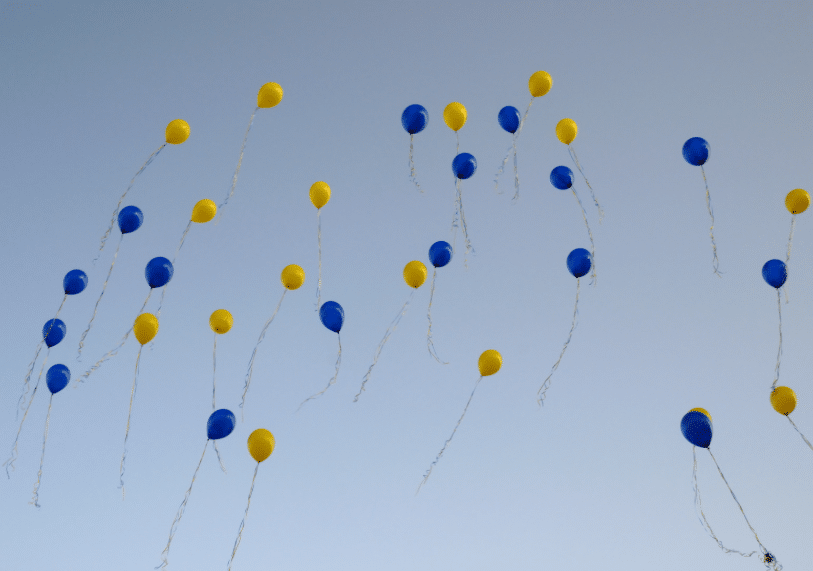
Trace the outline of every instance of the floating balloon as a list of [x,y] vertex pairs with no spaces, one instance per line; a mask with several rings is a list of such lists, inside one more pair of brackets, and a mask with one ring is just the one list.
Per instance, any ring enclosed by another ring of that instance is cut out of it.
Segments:
[[[786,195],[785,206],[792,215],[791,227],[789,237],[785,263],[788,267],[791,254],[792,242],[796,220],[796,215],[802,213],[809,207],[811,199],[809,194],[803,189],[794,189]],[[786,299],[786,303],[788,302],[787,293],[787,287],[785,290]]]
[[86,288],[88,281],[88,275],[83,271],[75,268],[67,273],[63,280],[63,286],[65,295],[75,295],[82,292]]
[[591,256],[593,273],[592,277],[594,285],[597,277],[594,256],[595,252],[593,236],[586,216],[586,212],[573,184],[573,173],[567,166],[557,166],[552,171],[550,175],[550,180],[553,186],[559,190],[566,190],[570,189],[574,197],[577,201],[582,212],[584,221],[591,244]]
[[187,140],[190,134],[190,127],[188,123],[180,118],[172,121],[167,125],[165,138],[167,143],[177,145],[181,144]]
[[321,301],[321,290],[322,282],[321,271],[322,267],[321,254],[321,221],[320,216],[322,207],[326,205],[330,199],[331,195],[331,190],[328,184],[322,181],[318,181],[311,186],[309,193],[310,199],[312,203],[317,209],[317,231],[318,253],[318,269],[317,296],[316,307],[319,308]]
[[495,191],[498,187],[498,180],[503,171],[508,160],[513,153],[515,188],[515,194],[513,200],[517,200],[519,196],[519,186],[517,162],[517,150],[516,143],[518,135],[518,130],[520,126],[520,114],[517,108],[511,106],[507,106],[502,108],[498,114],[498,123],[504,130],[512,134],[512,145],[502,162],[495,177]]
[[284,93],[282,87],[276,83],[271,82],[263,85],[258,92],[257,105],[258,108],[271,108],[277,105],[282,101]]
[[47,321],[43,327],[43,338],[48,348],[50,348],[60,343],[64,338],[66,334],[66,325],[61,319],[52,319]]
[[424,283],[427,276],[427,270],[425,266],[422,262],[416,260],[408,263],[405,267],[403,274],[405,282],[407,285],[413,288],[419,288]]
[[558,359],[554,364],[549,374],[538,391],[537,396],[537,401],[540,406],[544,403],[546,392],[550,385],[550,381],[554,372],[556,371],[568,347],[577,324],[578,310],[578,303],[580,291],[580,278],[590,272],[592,261],[592,255],[586,250],[582,248],[576,248],[568,255],[566,263],[568,270],[573,276],[577,278],[577,290],[572,323],[568,337],[564,344]]
[[218,309],[211,314],[209,321],[210,328],[214,331],[213,354],[213,381],[212,404],[212,411],[216,410],[216,350],[217,336],[227,333],[231,328],[233,324],[233,317],[226,309]]
[[326,392],[336,381],[340,369],[342,348],[341,347],[340,332],[344,319],[344,311],[341,305],[333,301],[327,301],[319,309],[319,314],[320,320],[325,327],[337,334],[338,342],[338,350],[334,375],[325,387],[325,388],[306,399],[300,405],[299,409],[307,402],[320,396]]
[[813,450],[813,445],[799,429],[789,415],[795,410],[797,402],[795,393],[791,388],[784,386],[777,386],[772,389],[770,396],[770,402],[775,411],[786,417],[790,423],[810,449]]
[[428,123],[428,112],[424,107],[418,104],[409,105],[402,113],[401,122],[403,127],[410,136],[409,166],[410,168],[410,179],[415,185],[417,189],[423,192],[415,176],[415,168],[413,156],[413,141],[414,135],[422,131]]
[[448,364],[440,359],[434,346],[432,335],[432,322],[431,311],[435,287],[435,282],[438,268],[446,266],[451,260],[453,253],[453,248],[448,242],[442,241],[438,241],[431,246],[428,254],[430,262],[434,266],[429,304],[427,314],[429,324],[427,334],[427,346],[430,353],[440,364]]
[[504,106],[498,114],[498,123],[504,130],[512,134],[516,133],[520,123],[520,114],[517,108],[510,106]]
[[552,86],[552,78],[546,71],[536,71],[529,79],[529,90],[533,98],[544,96],[549,92]]
[[712,424],[708,415],[696,410],[691,410],[681,419],[681,430],[684,436],[691,444],[704,448],[708,448],[711,442],[712,436]]
[[462,199],[462,185],[460,181],[470,178],[475,172],[477,167],[477,163],[475,157],[468,153],[460,153],[453,159],[452,168],[455,177],[456,191],[456,208],[452,226],[452,230],[455,237],[458,226],[458,219],[463,232],[466,246],[466,254],[463,264],[467,266],[467,256],[469,252],[474,252],[469,239]]
[[502,365],[502,357],[498,351],[491,349],[482,353],[478,361],[478,367],[480,374],[465,406],[462,414],[449,437],[444,443],[442,448],[426,472],[422,481],[418,487],[418,493],[422,486],[426,483],[434,468],[441,458],[450,442],[453,438],[465,415],[479,384],[483,377],[492,375],[499,371]]
[[699,137],[694,137],[687,140],[684,144],[682,150],[684,159],[691,165],[696,166],[700,166],[706,189],[706,196],[707,208],[711,219],[710,232],[710,236],[713,253],[713,265],[714,273],[721,278],[719,271],[719,263],[716,244],[713,232],[714,226],[714,217],[707,180],[703,166],[707,160],[709,155],[709,145],[707,141]]
[[449,128],[456,132],[458,132],[465,124],[467,120],[467,112],[465,106],[458,102],[452,102],[445,107],[443,115],[444,121]]
[[603,221],[604,213],[596,198],[593,190],[579,161],[572,144],[576,137],[578,132],[578,127],[575,121],[569,118],[564,118],[556,125],[556,135],[560,142],[566,145],[572,160],[579,171],[582,175],[589,190],[599,215],[599,222]]
[[473,155],[466,153],[459,153],[454,159],[452,165],[453,172],[456,178],[461,179],[468,179],[476,172],[477,164],[476,160]]
[[763,279],[772,287],[776,288],[777,294],[777,302],[779,321],[779,345],[775,370],[775,377],[771,389],[775,388],[779,379],[780,365],[782,350],[782,327],[781,304],[781,295],[780,288],[785,284],[787,277],[787,266],[780,260],[774,259],[768,261],[763,265],[762,272]]

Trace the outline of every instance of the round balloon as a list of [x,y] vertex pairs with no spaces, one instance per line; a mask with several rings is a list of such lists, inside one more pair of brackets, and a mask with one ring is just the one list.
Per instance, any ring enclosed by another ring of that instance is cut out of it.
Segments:
[[415,134],[420,132],[424,129],[428,122],[428,112],[424,107],[418,104],[412,104],[405,109],[402,114],[401,120],[403,128],[410,134]]
[[495,350],[491,349],[483,352],[479,358],[478,363],[478,368],[481,376],[489,376],[494,374],[500,370],[502,363],[502,358],[500,353]]
[[533,98],[543,96],[548,93],[552,86],[552,78],[546,71],[536,71],[529,79],[529,90]]
[[459,153],[453,160],[452,169],[455,176],[460,179],[468,179],[476,172],[477,164],[475,157],[468,153]]
[[326,328],[338,334],[342,327],[344,319],[344,312],[342,306],[336,302],[332,301],[327,301],[320,306],[319,316],[322,323]]
[[704,448],[708,448],[712,438],[712,425],[707,414],[694,410],[685,414],[681,421],[681,430],[684,436],[691,444]]
[[560,142],[566,145],[570,145],[577,136],[578,128],[576,122],[569,118],[560,120],[556,127],[556,135]]
[[765,263],[762,269],[762,275],[765,281],[771,286],[778,289],[783,286],[787,278],[787,269],[785,263],[777,259],[773,259]]
[[701,166],[707,161],[709,154],[709,144],[705,139],[698,137],[694,137],[687,140],[683,146],[682,151],[684,159],[690,164],[696,166]]
[[226,309],[218,309],[211,314],[209,321],[210,327],[215,333],[224,334],[230,330],[233,324],[233,317]]
[[454,131],[457,131],[465,125],[467,118],[467,112],[465,107],[459,102],[452,102],[445,107],[443,115],[444,120],[448,127]]
[[256,462],[261,462],[267,459],[273,452],[275,445],[275,441],[271,432],[265,429],[260,428],[252,432],[247,441],[249,452]]
[[506,131],[513,134],[518,129],[520,122],[520,113],[517,108],[510,106],[506,106],[501,109],[498,114],[498,121],[500,126]]
[[431,264],[436,268],[442,267],[448,264],[452,258],[453,252],[452,246],[448,242],[442,241],[437,241],[429,248],[429,259]]
[[576,248],[567,256],[567,268],[574,277],[579,278],[590,272],[592,255],[586,249],[580,248]]
[[407,263],[403,271],[403,276],[406,283],[413,288],[419,288],[425,281],[427,274],[427,270],[425,266],[422,262],[416,260]]
[[236,423],[235,415],[229,409],[218,409],[211,414],[207,422],[207,435],[210,440],[219,440],[231,434],[235,427]]
[[197,223],[205,223],[213,219],[217,213],[217,206],[214,201],[207,199],[202,199],[196,203],[192,210],[191,221]]
[[804,212],[809,207],[811,200],[810,195],[803,189],[794,189],[786,195],[785,203],[787,210],[793,214],[798,214]]
[[783,415],[788,415],[796,408],[796,396],[794,391],[788,387],[784,386],[777,386],[772,392],[770,396],[771,405],[777,412]]
[[157,317],[154,315],[149,313],[145,313],[138,316],[135,320],[133,330],[136,337],[140,344],[143,345],[151,341],[157,334],[159,327],[159,323]]
[[166,142],[170,144],[180,144],[186,141],[190,134],[190,127],[188,123],[181,119],[176,119],[169,123],[166,128]]
[[173,264],[167,259],[163,257],[156,257],[149,261],[145,269],[145,277],[150,288],[155,288],[162,287],[170,281],[174,272]]
[[47,346],[50,348],[56,345],[62,341],[66,334],[66,325],[61,319],[52,319],[47,321],[43,327],[42,332],[43,338]]
[[143,213],[137,206],[126,206],[118,213],[118,223],[121,233],[125,234],[133,232],[140,228],[143,222]]
[[65,294],[70,295],[74,295],[82,292],[86,288],[88,281],[88,276],[83,270],[75,269],[68,272],[63,279],[63,286]]
[[291,264],[284,268],[281,274],[281,281],[284,287],[289,290],[295,290],[302,286],[305,280],[305,272],[299,265]]
[[322,181],[318,181],[311,186],[309,193],[310,199],[312,203],[317,209],[321,209],[329,200],[331,196],[331,190],[328,184]]
[[567,166],[557,166],[551,171],[550,180],[554,187],[560,190],[566,190],[571,188],[573,184],[573,172]]
[[49,368],[46,374],[46,383],[49,390],[52,394],[56,394],[66,387],[70,379],[70,371],[64,364],[56,364]]
[[272,82],[263,85],[258,92],[257,101],[257,106],[261,108],[270,108],[275,106],[280,103],[283,98],[283,89],[279,84]]

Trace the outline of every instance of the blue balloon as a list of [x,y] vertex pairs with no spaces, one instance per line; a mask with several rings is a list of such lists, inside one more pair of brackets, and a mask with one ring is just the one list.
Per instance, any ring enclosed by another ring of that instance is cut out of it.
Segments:
[[339,333],[343,324],[344,318],[344,311],[340,304],[333,301],[329,301],[322,304],[319,311],[319,316],[322,323],[326,328],[334,332]]
[[424,129],[428,122],[428,112],[424,107],[418,104],[409,105],[403,112],[401,119],[403,128],[410,134],[414,134],[418,133]]
[[453,160],[452,169],[455,176],[460,179],[468,179],[476,172],[477,164],[475,157],[468,153],[459,153]]
[[704,448],[708,448],[712,438],[712,425],[708,417],[704,414],[698,411],[690,411],[681,419],[681,430],[684,436],[691,444]]
[[118,213],[118,223],[121,233],[124,234],[130,233],[135,231],[143,224],[143,214],[141,210],[135,206],[126,206]]
[[65,294],[70,295],[74,295],[82,292],[86,288],[88,281],[88,275],[83,271],[75,268],[67,273],[63,280],[63,286]]
[[501,127],[506,131],[513,134],[518,129],[520,122],[520,112],[514,106],[506,106],[501,109],[498,115],[498,121]]
[[47,346],[50,348],[56,345],[62,341],[66,334],[66,325],[61,319],[51,319],[44,324],[42,332],[43,338]]
[[207,422],[207,435],[210,440],[217,440],[228,436],[234,430],[236,423],[235,415],[229,409],[218,409],[211,414]]
[[162,287],[170,281],[174,272],[173,264],[167,259],[163,257],[156,257],[149,261],[145,270],[145,276],[148,283],[151,288],[155,288]]
[[576,248],[567,256],[567,268],[574,277],[579,278],[589,273],[591,266],[591,254],[586,249],[580,248]]
[[573,184],[573,180],[574,176],[572,170],[565,166],[557,166],[551,171],[550,178],[551,185],[560,190],[566,190],[571,188]]
[[787,278],[787,269],[785,263],[777,259],[773,259],[765,263],[762,269],[762,275],[765,281],[774,288],[780,288],[785,282]]
[[709,154],[709,145],[707,141],[699,137],[692,137],[684,143],[682,151],[684,159],[690,164],[696,166],[701,166],[707,161]]
[[70,371],[65,365],[57,364],[48,369],[46,376],[46,381],[48,389],[52,394],[56,394],[66,387],[70,379]]
[[442,267],[448,264],[452,258],[453,252],[452,246],[448,242],[442,241],[438,241],[431,246],[429,250],[429,259],[433,266],[436,268]]

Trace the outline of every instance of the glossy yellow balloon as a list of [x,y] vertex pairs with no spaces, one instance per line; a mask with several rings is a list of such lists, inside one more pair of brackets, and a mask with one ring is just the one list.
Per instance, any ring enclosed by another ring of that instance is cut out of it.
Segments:
[[706,410],[702,408],[698,407],[691,409],[689,412],[695,411],[700,412],[705,415],[706,415],[710,422],[713,422],[710,413]]
[[188,123],[181,119],[177,119],[170,122],[167,126],[165,136],[166,142],[170,144],[180,144],[187,140],[190,134],[190,127]]
[[230,330],[233,324],[233,317],[226,309],[218,309],[211,314],[209,322],[211,328],[215,333],[224,334]]
[[197,223],[205,223],[213,219],[217,212],[217,205],[211,199],[203,199],[196,203],[192,210],[191,221]]
[[296,290],[304,284],[305,278],[305,273],[302,267],[294,264],[285,267],[281,274],[281,281],[284,287],[289,290]]
[[533,97],[541,97],[548,93],[552,86],[552,78],[546,71],[536,71],[529,79],[529,91]]
[[556,135],[560,142],[567,145],[573,142],[577,135],[578,129],[576,122],[568,118],[564,118],[556,125]]
[[421,262],[416,260],[408,263],[404,268],[403,275],[405,281],[411,288],[419,288],[424,282],[427,276],[427,270],[425,265]]
[[798,214],[804,212],[809,207],[811,200],[810,196],[804,189],[794,189],[786,196],[785,205],[789,212],[793,214]]
[[257,462],[261,462],[267,459],[273,452],[275,445],[275,440],[271,432],[265,429],[260,428],[252,432],[249,437],[247,442],[249,451],[251,455]]
[[502,363],[502,359],[501,355],[498,351],[491,349],[483,352],[479,358],[478,363],[479,372],[483,376],[489,376],[494,374],[500,370]]
[[280,103],[283,98],[283,89],[279,84],[272,82],[263,85],[258,92],[257,103],[258,107],[263,108],[270,108],[275,106]]
[[151,341],[157,334],[159,327],[158,319],[155,315],[148,313],[144,313],[137,317],[134,323],[133,329],[135,336],[140,344],[143,345]]
[[796,404],[796,397],[794,391],[788,387],[784,386],[777,386],[772,392],[770,396],[770,400],[773,407],[779,414],[787,415],[794,411]]
[[318,181],[312,185],[309,192],[310,200],[317,209],[320,209],[327,204],[331,196],[331,190],[328,184],[322,181]]
[[465,107],[459,102],[452,102],[445,107],[443,115],[446,125],[454,131],[457,131],[465,125],[467,118],[467,112]]

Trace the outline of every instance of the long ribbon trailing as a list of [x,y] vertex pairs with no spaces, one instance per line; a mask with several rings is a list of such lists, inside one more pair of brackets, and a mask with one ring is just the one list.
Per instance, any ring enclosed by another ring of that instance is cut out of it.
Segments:
[[575,198],[576,198],[581,209],[591,245],[591,264],[592,268],[591,283],[594,286],[597,282],[597,274],[595,258],[595,250],[593,236],[586,216],[586,212],[580,199],[576,192],[575,187],[571,187],[572,192]]
[[32,392],[31,397],[25,411],[12,447],[11,457],[2,465],[6,468],[7,478],[10,478],[9,469],[14,470],[14,462],[16,461],[18,448],[18,441],[22,428],[35,396],[50,352],[50,348],[49,348],[44,359],[39,375]]
[[719,263],[716,244],[713,232],[715,221],[710,199],[710,193],[703,165],[701,165],[701,171],[704,181],[706,189],[706,196],[707,208],[711,219],[710,232],[710,236],[713,252],[713,266],[714,272],[718,277],[722,277],[719,271]]
[[550,380],[553,374],[557,369],[571,340],[574,331],[577,324],[578,312],[578,304],[580,289],[580,279],[577,277],[577,290],[572,325],[567,339],[565,342],[558,359],[552,368],[550,373],[541,386],[537,394],[538,396],[537,403],[542,406],[545,398],[546,392],[550,385]]
[[318,311],[321,305],[322,272],[321,229],[321,219],[320,217],[321,209],[317,209],[317,230],[318,252],[318,276],[316,298],[316,311]]
[[77,360],[79,360],[84,343],[84,341],[90,330],[93,322],[96,316],[99,304],[104,294],[114,267],[120,248],[121,244],[123,240],[124,234],[122,233],[115,253],[101,292],[99,297],[96,302],[92,316],[86,329],[81,336],[78,349]]
[[775,379],[771,387],[772,390],[776,388],[779,378],[780,366],[782,351],[782,326],[781,305],[781,294],[779,289],[777,289],[777,301],[778,305],[779,325],[779,343],[777,355],[777,361],[775,369]]
[[[789,236],[785,266],[786,266],[786,273],[789,268],[789,262],[791,254],[792,244],[796,220],[796,214],[793,214],[792,217],[791,227]],[[787,284],[784,284],[785,295],[786,303],[789,303],[789,299],[787,289]]]
[[325,388],[304,400],[298,407],[297,411],[307,402],[316,398],[324,394],[336,381],[338,375],[341,362],[341,357],[342,351],[340,338],[340,334],[341,333],[337,334],[338,338],[338,351],[337,358],[335,366],[335,372],[333,376],[325,387]]
[[288,290],[286,287],[271,317],[268,319],[263,328],[251,356],[247,373],[245,378],[244,391],[242,396],[242,400],[240,404],[241,412],[241,418],[243,418],[244,408],[247,392],[249,388],[253,371],[254,361],[258,347],[263,340],[267,330],[277,314],[280,308],[282,302]]
[[586,184],[590,190],[591,196],[598,211],[599,215],[599,223],[601,223],[604,216],[604,212],[597,200],[594,192],[579,162],[575,151],[571,145],[568,145],[568,149],[572,159],[575,165],[582,175],[584,179]]
[[[16,411],[15,420],[18,418],[19,412],[22,408],[22,404],[27,396],[29,388],[29,383],[35,364],[45,340],[50,333],[54,324],[51,320],[51,325],[38,344],[35,353],[35,355],[28,367],[27,373],[24,379],[24,387],[23,392],[19,398]],[[62,301],[53,319],[57,319],[62,309],[67,298],[68,294],[66,293],[63,297]]]
[[33,505],[38,508],[42,507],[38,504],[38,492],[41,482],[42,471],[44,460],[45,450],[49,429],[50,415],[52,406],[53,395],[52,393],[49,402],[48,413],[47,413],[42,447],[41,460],[37,476],[37,480],[34,486],[32,499],[29,503]]
[[241,521],[238,533],[229,562],[227,566],[227,571],[230,571],[234,557],[241,541],[242,532],[244,528],[250,505],[252,495],[257,474],[260,463],[258,462],[253,476],[246,509],[243,520]]
[[788,414],[788,415],[785,415],[788,419],[791,424],[794,428],[799,434],[803,440],[812,451],[813,449],[813,445],[798,428],[793,421]]
[[435,359],[435,360],[441,364],[449,364],[440,359],[434,346],[432,334],[432,322],[431,311],[435,287],[436,273],[436,267],[433,273],[429,303],[427,313],[428,320],[427,343],[428,351]]
[[414,134],[410,134],[409,162],[410,172],[410,179],[421,193],[425,193],[424,192],[417,180],[416,177],[415,167],[413,155],[413,144]]
[[132,387],[127,422],[124,442],[123,453],[120,465],[120,484],[119,486],[122,490],[122,500],[125,496],[125,491],[123,478],[125,471],[125,465],[127,450],[127,443],[129,435],[132,407],[137,387],[137,381],[141,352],[143,348],[143,344],[139,350],[135,366],[134,382]]
[[252,113],[250,120],[241,145],[241,148],[237,166],[234,175],[230,191],[224,200],[223,203],[218,206],[218,215],[215,224],[219,223],[222,214],[222,210],[233,195],[236,187],[238,177],[241,167],[247,140],[256,112],[260,109],[257,107]]

